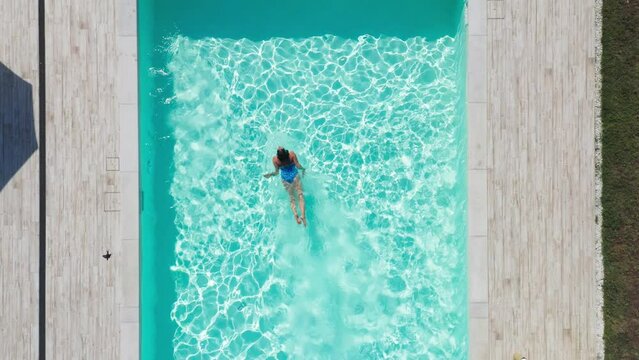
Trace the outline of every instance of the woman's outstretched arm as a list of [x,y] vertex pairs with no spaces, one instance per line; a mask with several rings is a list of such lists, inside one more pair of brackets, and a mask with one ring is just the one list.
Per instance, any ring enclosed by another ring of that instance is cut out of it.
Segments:
[[275,170],[273,172],[262,175],[266,178],[269,178],[278,174],[279,172],[279,167],[277,163],[276,163],[274,159],[273,158],[273,163]]

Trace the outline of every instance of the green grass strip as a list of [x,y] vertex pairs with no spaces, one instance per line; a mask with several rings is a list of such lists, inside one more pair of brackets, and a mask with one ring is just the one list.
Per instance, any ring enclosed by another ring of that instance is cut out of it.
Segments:
[[604,335],[606,359],[639,359],[639,0],[603,0],[602,67],[602,203],[603,211],[602,240],[605,278],[604,283]]

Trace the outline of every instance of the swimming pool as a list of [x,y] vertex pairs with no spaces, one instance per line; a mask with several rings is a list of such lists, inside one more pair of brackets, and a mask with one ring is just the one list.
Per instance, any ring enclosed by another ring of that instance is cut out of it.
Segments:
[[[465,36],[461,1],[358,1],[313,3],[245,1],[197,1],[182,9],[167,1],[142,1],[139,9],[141,189],[143,193],[141,224],[141,350],[143,359],[258,358],[284,359],[467,358],[466,206]],[[308,171],[303,179],[309,226],[305,229],[295,223],[288,206],[288,197],[278,180],[266,180],[260,175],[273,170],[269,162],[279,144],[295,150]]]

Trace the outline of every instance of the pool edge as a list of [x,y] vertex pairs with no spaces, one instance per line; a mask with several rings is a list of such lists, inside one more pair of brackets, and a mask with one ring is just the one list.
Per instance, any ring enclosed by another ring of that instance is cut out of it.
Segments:
[[468,336],[469,342],[468,359],[489,359],[489,329],[488,308],[489,304],[488,287],[487,202],[487,76],[486,66],[487,62],[487,17],[485,0],[467,0],[465,12],[467,30],[466,95],[467,117],[467,184],[468,188],[467,223],[468,227],[467,250],[468,294]]
[[117,31],[118,67],[117,71],[119,83],[117,90],[120,132],[121,134],[119,148],[120,159],[121,195],[121,250],[124,261],[118,275],[123,290],[117,294],[117,309],[120,313],[120,348],[118,352],[120,359],[140,359],[140,308],[139,304],[140,284],[139,218],[140,210],[139,164],[138,77],[137,0],[120,0],[117,4]]

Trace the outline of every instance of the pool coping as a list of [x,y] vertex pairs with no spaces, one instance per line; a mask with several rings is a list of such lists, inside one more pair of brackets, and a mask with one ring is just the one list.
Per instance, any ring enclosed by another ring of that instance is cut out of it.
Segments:
[[487,0],[468,0],[466,6],[467,36],[467,76],[466,80],[467,124],[467,145],[468,237],[467,249],[468,267],[468,303],[469,359],[489,359],[489,299],[488,286],[487,199],[487,163],[487,68]]
[[139,272],[140,259],[139,254],[139,178],[138,95],[137,7],[137,0],[118,0],[116,5],[117,27],[117,56],[118,62],[117,97],[120,131],[119,155],[121,194],[121,251],[123,260],[118,276],[122,289],[118,294],[117,304],[120,315],[120,359],[135,360],[140,358],[140,316],[139,291],[140,287]]

